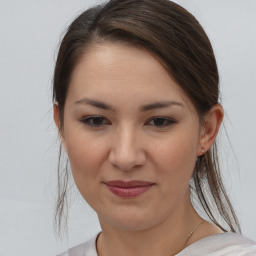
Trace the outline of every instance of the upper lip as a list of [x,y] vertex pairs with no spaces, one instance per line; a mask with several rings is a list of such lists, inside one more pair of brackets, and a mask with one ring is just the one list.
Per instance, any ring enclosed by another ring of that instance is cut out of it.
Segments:
[[144,181],[134,180],[126,182],[127,181],[118,180],[114,180],[112,181],[104,182],[106,185],[118,187],[124,188],[135,187],[139,187],[152,185],[155,183]]

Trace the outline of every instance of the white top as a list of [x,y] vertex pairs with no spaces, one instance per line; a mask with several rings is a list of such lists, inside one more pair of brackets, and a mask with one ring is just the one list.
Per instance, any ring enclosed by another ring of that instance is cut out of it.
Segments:
[[[256,256],[256,242],[246,238],[238,234],[232,233],[223,233],[206,237],[194,243],[187,247],[175,256],[237,256]],[[96,241],[98,234],[86,242],[78,245],[57,256],[98,256],[96,249]]]

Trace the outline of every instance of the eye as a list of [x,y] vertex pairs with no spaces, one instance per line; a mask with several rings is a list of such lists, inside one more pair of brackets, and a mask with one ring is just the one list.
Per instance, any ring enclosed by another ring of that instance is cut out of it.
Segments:
[[164,117],[154,117],[150,119],[147,123],[149,125],[155,126],[157,127],[161,127],[159,128],[169,126],[178,122],[173,119]]
[[80,121],[84,124],[88,126],[95,127],[103,127],[103,126],[111,123],[105,118],[101,116],[91,116],[84,118]]

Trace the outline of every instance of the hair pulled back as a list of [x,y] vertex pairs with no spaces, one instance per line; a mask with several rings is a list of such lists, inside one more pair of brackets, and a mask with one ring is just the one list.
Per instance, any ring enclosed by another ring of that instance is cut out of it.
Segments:
[[[219,76],[216,61],[211,44],[205,32],[193,15],[180,6],[168,0],[111,0],[104,4],[88,9],[75,19],[69,27],[61,43],[56,63],[53,81],[53,101],[58,102],[59,112],[60,130],[64,129],[64,106],[72,73],[79,60],[92,44],[101,44],[105,42],[116,42],[129,44],[146,49],[155,55],[192,101],[196,108],[201,119],[219,100]],[[204,210],[211,220],[224,231],[240,232],[240,227],[235,213],[225,190],[220,174],[216,143],[214,143],[209,151],[198,159],[192,178],[193,182],[191,187]],[[58,231],[60,230],[66,202],[68,174],[67,165],[62,174],[60,170],[60,158],[59,156],[58,173],[58,186],[59,190],[56,209],[55,221]]]

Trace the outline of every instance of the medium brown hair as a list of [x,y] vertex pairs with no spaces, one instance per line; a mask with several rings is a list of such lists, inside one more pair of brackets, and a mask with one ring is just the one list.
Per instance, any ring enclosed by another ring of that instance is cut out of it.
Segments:
[[[64,106],[72,73],[79,60],[90,46],[96,43],[113,42],[127,43],[137,47],[142,47],[155,55],[188,96],[194,104],[201,119],[213,106],[219,102],[219,75],[213,50],[210,42],[205,32],[195,17],[179,5],[168,0],[111,0],[104,4],[88,9],[75,19],[69,27],[61,43],[56,63],[53,82],[53,101],[58,103],[59,108],[60,130],[64,129]],[[191,187],[204,210],[212,221],[224,231],[241,232],[238,220],[226,192],[222,181],[219,167],[216,142],[214,143],[209,151],[198,158],[192,178],[193,182]],[[60,232],[62,216],[64,212],[66,202],[68,178],[68,172],[67,163],[62,174],[60,169],[61,147],[58,168],[58,186],[59,190],[56,209],[55,222],[58,231]]]

